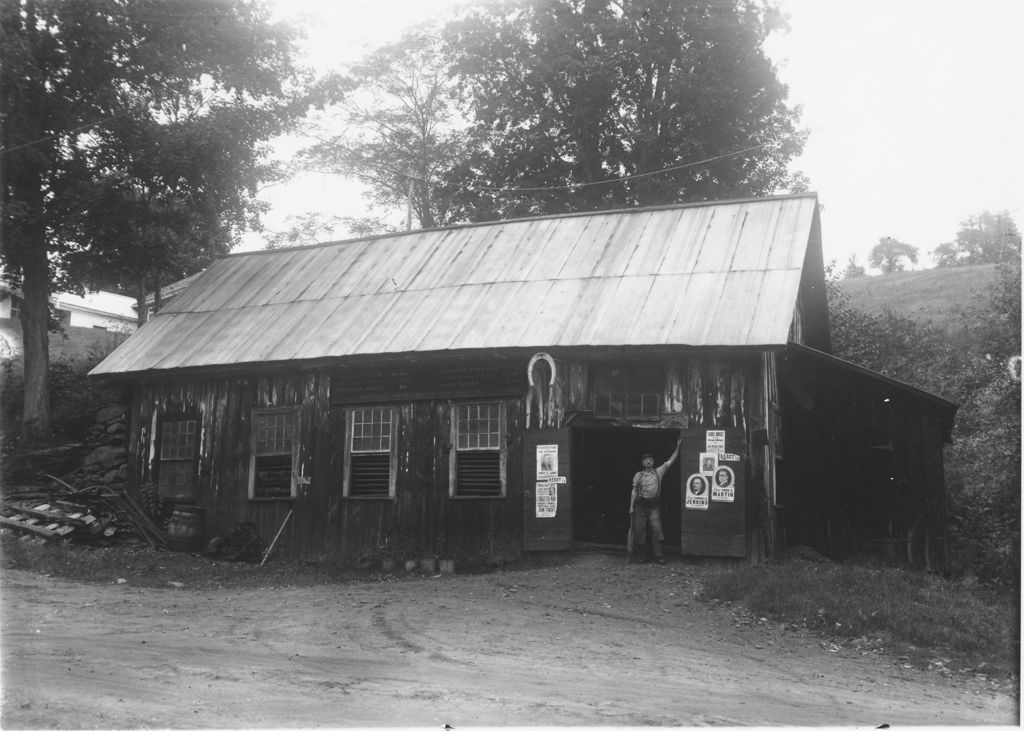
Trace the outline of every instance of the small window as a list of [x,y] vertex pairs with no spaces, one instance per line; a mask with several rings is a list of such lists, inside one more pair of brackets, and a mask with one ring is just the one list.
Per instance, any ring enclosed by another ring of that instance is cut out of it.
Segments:
[[295,493],[294,467],[296,445],[296,411],[286,410],[258,411],[254,413],[253,430],[253,451],[250,476],[250,498],[255,499],[273,499],[292,498]]
[[356,498],[390,498],[394,496],[397,452],[395,448],[396,441],[397,412],[391,407],[352,408],[348,413],[346,441],[347,445],[344,484],[344,496]]
[[657,419],[660,414],[662,375],[660,369],[647,366],[625,364],[621,365],[595,367],[592,376],[593,407],[595,417],[619,419]]
[[502,497],[505,493],[505,474],[506,454],[504,438],[504,408],[502,404],[487,403],[483,404],[462,404],[454,407],[453,430],[454,448],[450,463],[452,475],[451,494],[455,497]]
[[22,306],[22,298],[16,295],[11,295],[10,300],[11,304],[10,309],[10,318],[13,320],[20,319]]
[[172,501],[187,501],[196,499],[197,422],[193,419],[168,419],[161,422],[157,474],[159,493],[162,498]]

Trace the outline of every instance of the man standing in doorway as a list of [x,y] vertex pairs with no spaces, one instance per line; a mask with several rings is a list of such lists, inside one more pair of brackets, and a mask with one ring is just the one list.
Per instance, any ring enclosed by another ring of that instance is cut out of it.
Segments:
[[628,547],[629,561],[634,562],[640,558],[638,554],[644,551],[646,540],[647,526],[650,522],[652,544],[654,559],[660,564],[665,564],[661,543],[664,538],[659,507],[662,479],[667,471],[677,459],[683,438],[680,434],[674,453],[663,464],[655,468],[653,454],[647,453],[643,454],[641,463],[643,469],[635,474],[632,483],[633,487],[631,497],[631,529],[632,543]]

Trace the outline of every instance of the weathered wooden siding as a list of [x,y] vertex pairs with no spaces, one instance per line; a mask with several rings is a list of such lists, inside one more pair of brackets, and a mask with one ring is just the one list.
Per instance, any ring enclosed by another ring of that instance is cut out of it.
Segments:
[[[346,556],[358,556],[384,543],[396,542],[410,552],[429,554],[439,551],[459,556],[475,556],[500,552],[511,545],[518,546],[521,540],[522,482],[521,454],[524,414],[522,398],[501,399],[506,408],[506,495],[501,498],[453,498],[449,496],[449,460],[452,401],[430,400],[402,404],[398,443],[399,456],[395,499],[387,500],[341,499],[338,520],[330,521],[341,537],[335,548]],[[340,486],[336,492],[340,495],[342,460],[332,461],[332,482]],[[343,409],[337,408],[339,422],[333,429],[343,428]]]
[[[175,383],[142,384],[135,392],[130,446],[134,487],[156,480],[157,425],[165,416],[184,415],[198,420],[200,446],[197,464],[197,504],[205,509],[207,537],[229,535],[238,522],[253,521],[269,542],[291,510],[292,514],[277,546],[283,555],[315,557],[333,553],[356,557],[374,552],[385,540],[399,540],[410,549],[429,553],[441,548],[457,554],[480,553],[516,543],[521,532],[521,437],[524,419],[522,398],[505,398],[508,459],[506,469],[507,494],[502,498],[472,499],[450,498],[448,460],[451,400],[429,400],[398,403],[398,468],[395,499],[344,499],[342,487],[345,423],[345,404],[331,404],[329,374],[308,373],[289,376],[220,379]],[[294,470],[310,482],[297,485],[295,498],[276,500],[250,500],[248,496],[253,409],[294,406],[297,410],[298,460]]]
[[[525,364],[515,370],[524,381],[519,394],[495,396],[501,389],[520,388],[504,366],[499,377],[485,365],[460,364],[467,373],[491,373],[479,383],[486,396],[467,388],[456,398],[431,396],[419,376],[436,372],[436,367],[409,365],[368,374],[334,370],[140,384],[135,392],[131,446],[134,486],[155,480],[158,425],[167,416],[186,415],[198,420],[200,447],[197,465],[198,504],[206,510],[206,536],[229,535],[238,522],[253,521],[269,541],[292,510],[278,547],[283,555],[314,557],[337,555],[356,559],[397,543],[407,552],[443,552],[466,556],[515,550],[523,542],[523,432],[539,428],[556,429],[575,424],[701,429],[732,428],[742,430],[750,446],[753,431],[763,420],[758,384],[762,376],[758,356],[697,356],[688,353],[683,357],[656,357],[641,362],[660,369],[662,389],[661,419],[639,421],[593,420],[592,370],[611,361],[556,357],[554,383],[543,361],[533,387],[526,387]],[[503,403],[505,414],[506,495],[500,498],[452,498],[449,491],[452,405],[463,398]],[[395,407],[397,415],[395,497],[388,499],[344,498],[343,490],[346,408],[369,402]],[[297,410],[298,449],[295,471],[304,478],[292,499],[249,500],[253,409],[293,407]],[[749,450],[754,492],[764,491],[755,450]],[[754,539],[748,538],[747,556],[761,554]]]
[[787,420],[784,434],[785,474],[780,483],[780,500],[785,504],[787,542],[810,545],[825,554],[838,559],[870,554],[883,560],[937,570],[946,567],[947,538],[943,473],[943,409],[926,399],[906,397],[903,392],[879,380],[851,375],[844,378],[813,360],[797,359],[786,364],[782,397]]
[[[237,523],[252,520],[269,541],[292,509],[293,514],[278,546],[283,553],[302,553],[326,540],[327,527],[320,517],[330,512],[332,493],[325,462],[317,454],[329,454],[328,428],[329,378],[321,374],[310,373],[296,376],[263,377],[248,379],[231,378],[173,383],[150,383],[139,386],[133,405],[133,424],[130,452],[135,487],[156,479],[157,426],[162,418],[182,415],[197,419],[200,445],[197,463],[197,505],[205,509],[206,536],[229,535]],[[248,492],[252,410],[269,407],[296,407],[299,438],[297,472],[311,479],[309,485],[299,485],[295,499],[249,501]]]

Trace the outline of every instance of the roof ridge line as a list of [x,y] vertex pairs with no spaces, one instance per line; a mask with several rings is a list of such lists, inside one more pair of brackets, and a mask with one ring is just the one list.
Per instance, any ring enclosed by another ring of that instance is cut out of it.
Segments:
[[380,234],[269,249],[262,249],[229,253],[218,258],[222,259],[258,255],[269,255],[289,251],[304,250],[420,234],[516,223],[589,216],[640,213],[712,206],[734,205],[802,198],[818,198],[817,192],[807,192],[717,200],[711,200],[637,207],[618,208],[593,211],[579,211],[476,222],[469,222],[436,227],[384,233]]

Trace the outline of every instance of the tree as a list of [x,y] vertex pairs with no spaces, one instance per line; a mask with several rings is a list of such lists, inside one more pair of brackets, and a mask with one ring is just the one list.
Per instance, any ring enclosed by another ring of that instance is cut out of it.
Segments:
[[858,263],[856,254],[852,254],[848,259],[846,268],[843,271],[843,279],[850,279],[865,276],[865,267]]
[[4,0],[0,5],[0,44],[4,48],[0,100],[3,128],[3,274],[22,290],[25,369],[23,435],[27,440],[45,439],[49,431],[47,319],[49,293],[56,288],[79,291],[105,267],[117,263],[119,277],[138,276],[148,268],[173,269],[172,277],[198,266],[197,253],[205,257],[224,251],[242,227],[256,222],[255,184],[262,174],[259,142],[275,135],[302,105],[289,87],[297,78],[291,59],[294,35],[288,28],[269,23],[265,6],[243,0]]
[[904,265],[902,260],[906,259],[913,263],[918,263],[918,251],[917,247],[901,242],[891,237],[882,237],[869,254],[869,264],[873,267],[881,270],[883,274],[889,274],[898,271],[903,271]]
[[301,153],[298,165],[302,168],[351,176],[368,185],[368,198],[379,206],[394,208],[409,205],[410,224],[413,213],[420,228],[432,228],[447,216],[445,201],[432,196],[433,185],[439,177],[447,172],[462,153],[462,139],[458,133],[459,114],[446,60],[438,39],[424,31],[406,35],[400,41],[377,50],[351,69],[348,76],[335,79],[335,91],[344,97],[330,118],[332,129],[343,128],[343,134],[331,134]]
[[937,267],[1000,263],[1010,261],[1019,261],[1021,254],[1021,234],[1009,213],[1005,211],[993,214],[988,211],[984,211],[963,221],[954,241],[942,244],[933,251]]
[[436,194],[450,200],[452,219],[483,220],[515,216],[716,199],[774,192],[797,182],[787,171],[787,164],[802,150],[803,138],[797,131],[798,111],[786,104],[787,91],[763,49],[767,36],[783,24],[774,9],[751,0],[644,0],[509,0],[479,8],[445,28],[446,51],[472,114],[465,157],[445,177]]

